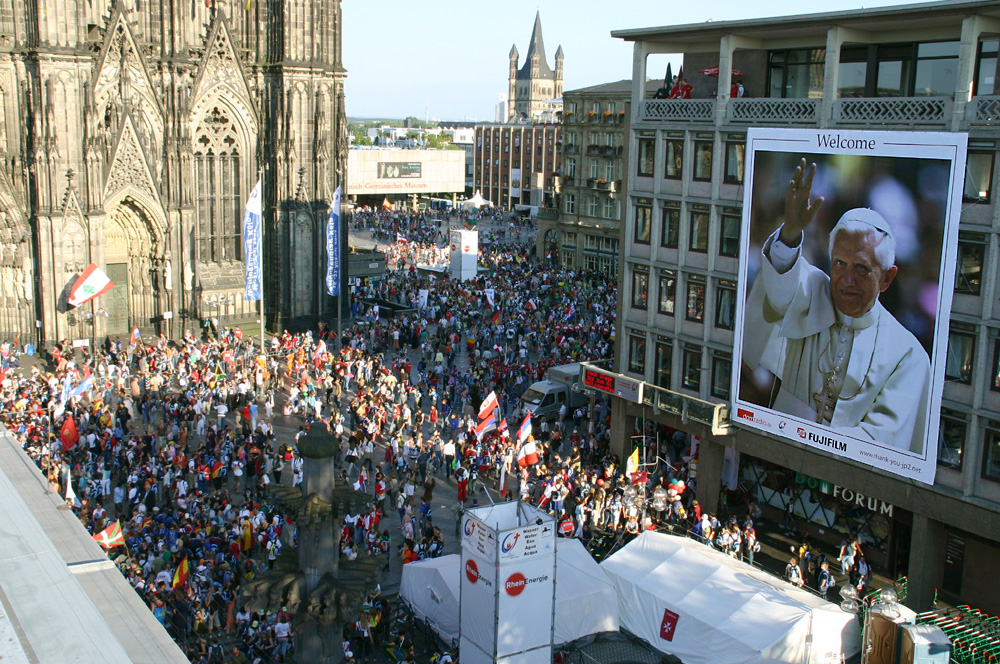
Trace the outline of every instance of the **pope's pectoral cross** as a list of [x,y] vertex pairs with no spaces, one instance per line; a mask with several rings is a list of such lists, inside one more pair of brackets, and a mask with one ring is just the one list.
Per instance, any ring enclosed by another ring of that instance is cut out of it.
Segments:
[[829,374],[825,382],[824,387],[821,391],[813,394],[813,399],[816,404],[816,422],[821,424],[825,418],[828,409],[836,405],[838,398],[834,393],[833,386],[833,375]]

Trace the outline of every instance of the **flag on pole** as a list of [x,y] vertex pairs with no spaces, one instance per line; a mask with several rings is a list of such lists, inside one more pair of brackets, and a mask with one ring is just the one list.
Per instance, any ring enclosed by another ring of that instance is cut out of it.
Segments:
[[480,421],[491,415],[495,409],[499,408],[499,403],[494,391],[491,391],[484,401],[482,403],[478,414]]
[[382,204],[382,207],[387,210],[392,210],[393,206],[391,202],[389,201],[387,197],[385,197]]
[[68,301],[69,306],[77,307],[94,298],[112,289],[114,285],[105,272],[94,263],[90,263],[76,281],[71,289]]
[[104,549],[109,550],[117,546],[125,545],[125,539],[121,530],[120,521],[117,521],[97,534],[93,535],[93,539],[99,543]]
[[341,288],[341,255],[340,238],[341,232],[340,228],[341,188],[339,185],[334,193],[327,224],[327,256],[328,260],[326,280],[328,296],[339,296]]
[[505,418],[502,418],[499,423],[497,431],[500,435],[509,437],[510,436],[508,428],[508,424]]
[[314,362],[318,361],[326,355],[327,351],[327,347],[324,340],[321,339],[312,357]]
[[141,334],[139,330],[138,326],[135,326],[130,336],[130,347],[135,347],[138,343],[141,338]]
[[401,244],[407,244],[409,243],[407,239],[403,234],[397,233],[396,236],[396,243]]
[[189,567],[188,558],[185,556],[180,563],[175,571],[172,584],[172,589],[185,584],[189,576]]
[[247,301],[262,300],[262,268],[263,264],[262,245],[262,218],[261,181],[259,178],[251,193],[245,208],[242,225],[245,255],[245,296]]
[[539,457],[537,453],[536,445],[533,438],[529,436],[519,447],[517,455],[517,462],[520,467],[524,467],[537,464],[539,461]]
[[65,494],[65,500],[73,506],[77,506],[79,502],[73,488],[73,483],[71,471],[67,470]]
[[497,425],[497,421],[495,411],[475,427],[475,434],[477,438],[481,440],[482,438],[488,431],[496,429]]
[[517,442],[522,445],[532,433],[531,414],[525,415],[525,417],[520,426],[517,435]]
[[490,320],[491,323],[496,323],[499,321],[501,313],[500,309],[497,309],[491,317]]
[[69,451],[79,441],[79,434],[75,422],[72,416],[69,416],[65,421],[60,432],[60,439],[62,443],[63,451]]
[[639,469],[639,452],[638,447],[636,447],[626,461],[626,469],[625,467],[626,476],[630,476]]

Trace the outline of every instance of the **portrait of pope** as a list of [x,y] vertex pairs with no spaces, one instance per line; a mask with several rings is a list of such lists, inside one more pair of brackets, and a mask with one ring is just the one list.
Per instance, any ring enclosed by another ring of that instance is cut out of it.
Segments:
[[[931,364],[926,344],[882,304],[893,293],[902,269],[897,263],[897,243],[902,234],[906,251],[918,251],[920,232],[917,222],[900,215],[908,207],[883,206],[883,214],[871,207],[853,207],[830,214],[831,203],[813,191],[817,173],[828,167],[802,158],[780,181],[784,186],[782,219],[769,219],[755,246],[751,245],[756,274],[750,283],[744,311],[742,345],[743,373],[759,380],[762,375],[771,377],[754,401],[779,412],[828,427],[843,435],[918,455],[924,452],[931,395]],[[807,237],[823,251],[812,251],[812,261],[802,249]],[[900,199],[924,195],[899,193],[904,188],[897,183],[891,194]],[[820,211],[826,212],[826,226],[828,233],[816,226]],[[920,320],[920,315],[909,315],[908,320]],[[880,174],[871,176],[878,186]],[[778,201],[769,209],[777,213]]]

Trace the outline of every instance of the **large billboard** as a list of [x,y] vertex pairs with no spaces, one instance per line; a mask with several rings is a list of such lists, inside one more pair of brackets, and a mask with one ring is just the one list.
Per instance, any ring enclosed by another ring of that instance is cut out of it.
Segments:
[[732,395],[735,422],[931,485],[935,475],[941,393],[943,388],[967,136],[955,133],[836,131],[784,129],[750,129],[748,136]]

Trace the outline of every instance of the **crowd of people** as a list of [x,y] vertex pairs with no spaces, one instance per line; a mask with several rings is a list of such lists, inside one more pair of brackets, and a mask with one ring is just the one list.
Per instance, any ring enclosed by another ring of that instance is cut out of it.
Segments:
[[[582,360],[601,361],[612,357],[616,297],[615,276],[559,267],[535,258],[533,244],[517,242],[521,222],[514,222],[513,241],[495,243],[480,255],[485,275],[466,283],[421,275],[412,247],[441,241],[426,218],[357,213],[357,224],[386,232],[395,266],[382,281],[358,290],[355,304],[374,297],[402,304],[406,312],[390,318],[362,307],[340,335],[322,326],[310,332],[274,335],[264,350],[234,329],[198,337],[110,340],[92,352],[57,343],[47,367],[37,362],[28,370],[7,369],[0,384],[1,419],[60,492],[66,493],[86,528],[94,535],[120,521],[126,545],[111,552],[121,571],[194,662],[287,662],[294,644],[290,610],[249,612],[239,601],[243,586],[273,566],[283,547],[295,547],[294,525],[269,501],[268,486],[303,481],[297,442],[315,427],[325,427],[339,443],[339,479],[371,495],[371,506],[344,519],[340,554],[348,560],[362,555],[385,556],[386,567],[441,555],[447,541],[432,503],[440,481],[457,490],[456,514],[484,499],[524,499],[553,511],[563,535],[583,538],[596,554],[651,527],[682,528],[751,562],[758,547],[751,509],[741,523],[703,514],[694,496],[698,445],[679,431],[635,431],[648,444],[625,462],[610,451],[609,405],[603,400],[561,411],[554,423],[529,419],[538,460],[527,465],[518,459],[519,433],[527,416],[518,397],[551,366]],[[359,653],[378,647],[380,614],[367,608],[350,627],[344,652]],[[495,398],[496,424],[484,430],[479,417],[483,402]],[[274,432],[278,420],[296,433],[285,440]],[[394,511],[400,517],[397,533],[385,521]]]

